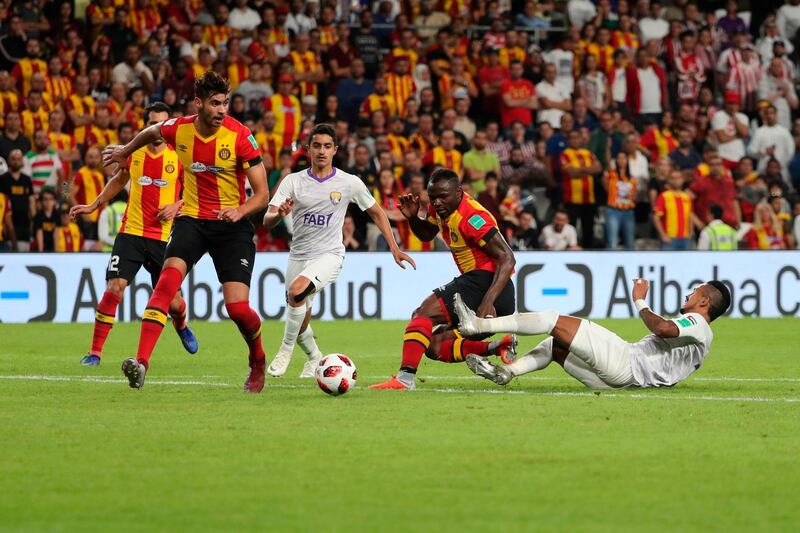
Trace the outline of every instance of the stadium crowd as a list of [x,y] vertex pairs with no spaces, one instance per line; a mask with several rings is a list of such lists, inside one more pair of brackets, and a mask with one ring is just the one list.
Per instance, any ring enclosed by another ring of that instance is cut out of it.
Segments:
[[[460,173],[464,188],[494,214],[514,249],[795,249],[800,241],[800,119],[796,84],[800,0],[791,0],[755,21],[734,2],[599,0],[546,1],[466,0],[301,1],[95,0],[87,4],[46,0],[14,0],[0,5],[0,250],[81,251],[110,250],[124,211],[124,194],[100,212],[69,220],[69,205],[92,202],[110,176],[101,163],[101,150],[108,144],[125,143],[142,128],[144,106],[162,100],[179,116],[194,113],[193,80],[211,68],[228,78],[233,89],[229,113],[251,129],[262,151],[272,190],[284,175],[309,166],[304,143],[314,123],[332,123],[341,143],[334,165],[361,177],[384,207],[404,248],[416,252],[445,246],[416,240],[397,207],[398,195],[410,191],[425,198],[426,177],[439,165]],[[357,208],[346,220],[343,238],[348,250],[386,250],[388,245]],[[259,251],[287,250],[291,240],[291,222],[257,234]]]

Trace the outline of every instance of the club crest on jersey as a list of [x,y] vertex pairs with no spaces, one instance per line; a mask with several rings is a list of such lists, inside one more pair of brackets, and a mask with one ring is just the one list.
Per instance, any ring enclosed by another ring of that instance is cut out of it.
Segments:
[[165,172],[169,174],[175,172],[175,166],[172,164],[170,163],[165,166]]
[[227,160],[231,157],[231,152],[227,146],[224,146],[219,150],[218,155],[222,160]]
[[330,193],[330,200],[333,205],[337,205],[341,202],[342,198],[342,193],[337,191],[334,191]]

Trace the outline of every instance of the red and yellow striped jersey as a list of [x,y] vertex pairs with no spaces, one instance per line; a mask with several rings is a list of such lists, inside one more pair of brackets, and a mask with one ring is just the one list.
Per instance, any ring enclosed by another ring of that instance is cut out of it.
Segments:
[[219,51],[220,45],[226,43],[230,36],[230,26],[213,24],[205,27],[202,40],[203,42],[212,46]]
[[[321,63],[315,52],[308,50],[303,53],[296,51],[291,51],[289,57],[293,65],[295,72],[300,73],[306,73],[321,68]],[[299,84],[301,97],[309,95],[318,96],[318,91],[317,83],[302,81]]]
[[255,139],[248,128],[230,116],[226,116],[217,132],[206,138],[201,137],[196,130],[194,123],[196,115],[167,120],[161,125],[161,134],[165,141],[176,150],[184,171],[184,185],[182,214],[197,219],[216,220],[219,209],[236,208],[245,202],[245,170],[261,163],[262,159]]
[[[52,131],[48,133],[51,145],[56,151],[62,151],[75,149],[77,146],[74,136],[64,133]],[[60,157],[65,179],[71,179],[71,162],[67,161]]]
[[264,105],[265,111],[271,111],[275,116],[276,121],[273,131],[283,138],[283,146],[288,147],[296,140],[300,132],[302,114],[299,100],[293,95],[285,96],[279,93],[277,93],[264,101]]
[[263,131],[255,134],[255,137],[263,155],[268,155],[272,161],[272,168],[278,168],[280,150],[284,148],[282,136],[274,132],[267,132]]
[[162,22],[162,17],[158,10],[154,7],[148,7],[146,8],[133,8],[129,13],[127,21],[127,25],[136,33],[140,41],[144,42],[158,27]]
[[586,51],[588,54],[594,56],[597,60],[598,70],[607,73],[612,69],[614,64],[613,59],[613,55],[615,50],[613,46],[609,45],[601,45],[598,43],[592,43],[587,46]]
[[443,239],[450,249],[459,271],[463,274],[474,270],[484,270],[492,272],[496,271],[496,259],[485,253],[482,249],[498,230],[496,221],[489,211],[473,198],[464,193],[458,208],[444,221],[434,212],[427,217],[428,222],[438,225]]
[[411,145],[410,140],[403,136],[391,133],[386,136],[391,149],[392,154],[397,156],[402,157],[409,151]]
[[460,175],[462,171],[462,155],[459,151],[454,149],[447,151],[438,145],[429,152],[425,154],[422,161],[424,165],[433,165],[437,167],[443,167],[454,171]]
[[499,59],[500,65],[508,69],[512,60],[518,60],[525,64],[527,59],[527,54],[523,48],[519,47],[508,48],[504,47],[499,49]]
[[407,99],[413,95],[415,91],[415,84],[412,76],[408,74],[404,75],[398,75],[390,72],[386,77],[388,88],[388,94],[393,99],[396,112],[401,116],[405,116],[406,103]]
[[27,97],[31,87],[30,82],[32,75],[35,73],[47,74],[47,66],[44,60],[38,59],[32,59],[27,57],[20,60],[12,69],[11,74],[17,81],[20,92],[23,97]]
[[[76,94],[72,94],[66,102],[66,109],[68,113],[73,111],[80,115],[89,115],[94,116],[96,108],[96,104],[93,98],[89,95],[81,97]],[[81,145],[85,143],[89,128],[86,126],[80,126],[74,128],[74,135],[77,143]]]
[[[82,166],[76,173],[73,182],[73,186],[76,190],[76,199],[78,204],[91,204],[99,195],[102,191],[105,185],[105,179],[101,171],[91,169],[86,166]],[[99,209],[88,216],[94,222],[98,221],[99,213]]]
[[613,31],[611,43],[615,49],[634,50],[638,49],[640,45],[638,35],[632,32],[626,32],[619,30]]
[[336,43],[338,39],[336,33],[335,26],[331,24],[327,26],[317,26],[320,33],[320,44],[326,49],[330,46]]
[[[443,73],[439,79],[438,84],[440,99],[440,105],[442,109],[448,109],[453,108],[455,103],[454,96],[454,86],[459,87],[454,82],[451,73]],[[472,79],[472,77],[468,72],[464,72],[464,79],[465,77],[468,90],[478,91]]]
[[64,101],[72,94],[73,90],[72,82],[68,77],[60,76],[57,78],[52,78],[48,76],[45,82],[45,93],[53,102]]
[[249,66],[240,61],[236,61],[229,64],[227,68],[228,78],[231,90],[237,89],[241,83],[243,81],[249,78]]
[[633,209],[635,206],[635,200],[637,187],[636,180],[627,175],[622,178],[615,169],[608,170],[608,188],[607,205],[616,209],[625,210]]
[[691,234],[691,224],[692,202],[691,198],[688,193],[681,191],[666,190],[658,195],[654,208],[655,215],[661,218],[664,229],[667,235],[672,238],[688,238]]
[[87,138],[86,143],[87,147],[97,145],[101,150],[111,144],[119,144],[119,139],[118,134],[116,130],[109,128],[102,129],[95,125],[92,125]]
[[407,49],[400,47],[396,47],[392,49],[389,60],[392,61],[399,57],[408,57],[410,65],[408,71],[413,72],[419,60],[419,54],[415,50],[411,49]]
[[82,235],[78,226],[75,222],[71,222],[66,226],[60,226],[56,228],[55,235],[55,252],[80,252],[82,241]]
[[45,109],[40,107],[39,110],[35,111],[28,109],[23,110],[21,114],[22,125],[24,134],[32,143],[35,132],[41,129],[48,130],[49,128],[49,114]]
[[667,155],[678,147],[678,142],[670,131],[666,129],[660,129],[657,127],[650,127],[640,138],[639,145],[648,150],[650,161],[655,162],[660,157]]
[[362,103],[360,113],[362,117],[369,117],[376,111],[381,110],[386,115],[387,119],[397,114],[397,109],[395,105],[395,101],[389,94],[379,95],[376,93],[371,93]]
[[0,243],[4,240],[5,221],[7,213],[10,213],[11,207],[10,201],[7,195],[3,193],[0,193]]
[[560,165],[562,170],[563,200],[565,204],[595,204],[594,181],[593,175],[586,175],[572,179],[566,171],[567,166],[575,168],[587,168],[591,166],[595,160],[595,156],[587,149],[576,149],[568,148],[560,155]]
[[130,190],[128,202],[119,232],[167,242],[173,221],[160,221],[158,217],[159,209],[177,201],[180,195],[183,177],[183,169],[176,152],[171,148],[167,147],[158,154],[152,153],[147,146],[135,151],[128,161],[126,167],[130,174]]
[[415,150],[422,156],[423,156],[433,148],[438,142],[437,136],[433,135],[427,138],[419,133],[414,133],[409,139],[411,147]]

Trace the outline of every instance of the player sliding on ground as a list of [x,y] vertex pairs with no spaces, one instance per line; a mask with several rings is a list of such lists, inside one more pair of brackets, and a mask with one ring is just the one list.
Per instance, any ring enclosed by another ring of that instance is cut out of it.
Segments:
[[[134,153],[111,179],[95,200],[90,205],[75,205],[70,211],[71,218],[92,213],[102,205],[109,203],[130,181],[130,192],[119,232],[115,239],[106,274],[107,287],[96,309],[96,319],[90,352],[80,360],[83,366],[96,366],[100,364],[104,344],[113,326],[118,306],[125,290],[142,266],[150,273],[153,287],[157,284],[163,264],[167,239],[175,217],[182,205],[180,195],[183,171],[176,153],[159,138]],[[179,292],[169,302],[169,314],[185,349],[192,354],[198,351],[197,339],[186,323],[186,304]],[[166,104],[158,102],[145,108],[144,119],[150,127],[169,119],[170,109]]]
[[312,305],[315,294],[336,280],[342,268],[345,250],[342,240],[342,226],[350,202],[356,203],[360,209],[368,213],[386,240],[396,263],[405,269],[404,260],[416,268],[414,261],[398,248],[388,218],[360,178],[333,167],[332,162],[338,147],[334,128],[326,124],[318,124],[312,131],[307,149],[311,160],[311,168],[287,175],[281,182],[264,217],[264,225],[271,229],[283,218],[292,212],[294,233],[286,273],[287,314],[283,341],[278,353],[267,370],[275,378],[284,375],[290,362],[295,343],[299,343],[308,357],[300,378],[314,378],[315,368],[322,356],[309,324]]
[[[267,207],[268,199],[266,175],[257,143],[249,130],[227,114],[230,90],[227,80],[210,70],[195,81],[195,105],[199,114],[170,120],[145,128],[126,146],[112,145],[104,149],[104,163],[122,165],[139,148],[162,139],[176,150],[185,172],[183,206],[174,223],[167,245],[164,267],[143,316],[137,356],[124,360],[122,368],[132,388],[139,388],[143,386],[151,355],[167,319],[166,310],[188,272],[207,251],[211,257],[220,280],[227,314],[237,325],[248,346],[250,371],[244,386],[246,392],[258,393],[263,389],[265,376],[265,357],[261,340],[261,319],[249,305],[249,289],[255,257],[254,226],[246,217]],[[244,192],[247,178],[254,194],[247,200]]]
[[459,296],[455,295],[455,308],[460,320],[459,330],[466,335],[501,332],[512,332],[523,335],[551,335],[532,350],[510,364],[499,367],[478,356],[468,355],[467,362],[469,368],[478,375],[502,385],[509,383],[514,377],[546,368],[554,359],[567,373],[590,388],[652,387],[673,386],[700,368],[709,351],[713,337],[710,323],[725,313],[730,305],[731,296],[727,287],[719,281],[710,281],[699,286],[686,297],[680,316],[674,319],[666,319],[653,312],[645,302],[649,286],[645,279],[635,279],[632,293],[633,300],[645,325],[653,333],[634,343],[628,343],[612,332],[591,321],[559,314],[555,311],[532,312],[491,319],[478,318]]
[[[436,325],[458,326],[458,320],[453,307],[453,298],[456,293],[462,293],[469,308],[476,309],[480,317],[509,315],[515,312],[514,287],[510,277],[514,269],[515,259],[512,251],[498,230],[496,221],[486,209],[463,191],[457,173],[440,167],[431,174],[428,193],[435,214],[430,212],[425,220],[418,217],[421,208],[419,195],[407,194],[400,197],[400,210],[409,222],[410,228],[421,241],[432,241],[441,230],[442,237],[449,246],[461,275],[442,287],[435,289],[414,312],[403,336],[402,361],[399,373],[387,381],[370,387],[377,389],[410,390],[415,389],[415,376],[423,354],[432,359],[450,363],[464,361],[465,355],[470,353],[505,356],[514,349],[516,340],[509,335],[497,342],[466,339],[449,330],[434,334],[433,330]],[[479,335],[481,339],[491,335]]]

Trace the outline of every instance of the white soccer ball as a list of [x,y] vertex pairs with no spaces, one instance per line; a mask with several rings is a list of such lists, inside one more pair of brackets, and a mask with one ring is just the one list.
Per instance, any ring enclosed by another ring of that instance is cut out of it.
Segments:
[[355,387],[357,379],[357,372],[354,362],[348,357],[341,354],[331,354],[322,358],[315,370],[315,374],[317,382],[321,390],[328,394],[335,396],[344,394],[349,390]]

